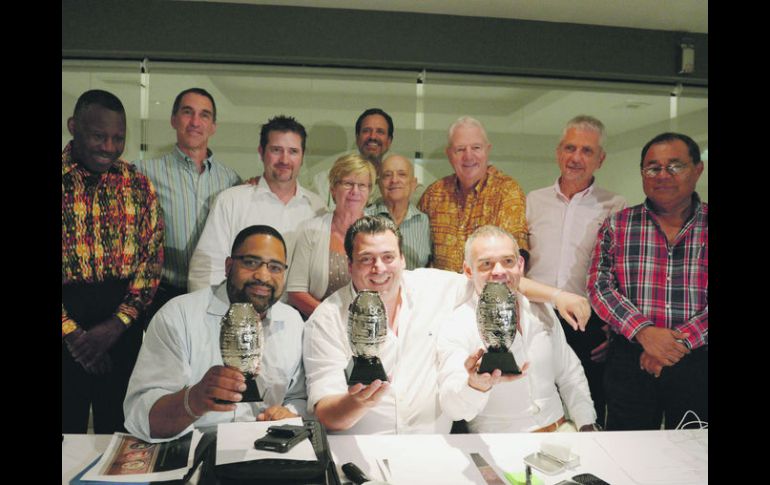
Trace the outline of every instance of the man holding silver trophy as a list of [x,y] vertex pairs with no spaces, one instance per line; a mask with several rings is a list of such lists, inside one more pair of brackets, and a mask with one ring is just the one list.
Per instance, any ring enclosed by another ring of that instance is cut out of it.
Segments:
[[225,264],[226,281],[173,299],[159,310],[147,332],[129,386],[124,406],[127,431],[148,442],[172,439],[189,431],[191,426],[202,427],[230,421],[276,420],[306,414],[305,378],[302,363],[302,344],[303,322],[297,311],[279,300],[284,290],[286,269],[286,246],[281,234],[272,227],[256,225],[245,228],[237,235]]
[[[437,333],[454,308],[473,296],[473,287],[463,274],[427,268],[406,271],[399,232],[392,220],[379,216],[365,216],[354,223],[346,233],[345,244],[352,281],[321,303],[306,323],[303,345],[303,357],[307,379],[308,407],[329,431],[355,434],[449,433],[452,420],[439,407],[436,343]],[[526,279],[526,293],[543,301],[555,296],[560,308],[576,320],[576,326],[585,324],[590,311],[587,300]],[[350,367],[363,360],[372,361],[372,368],[363,373],[375,377],[379,372],[374,358],[376,354],[387,378],[356,381]],[[380,319],[379,303],[362,303],[356,299],[365,289],[377,292],[385,311]]]
[[[473,284],[475,296],[455,310],[448,321],[440,328],[438,338],[439,374],[438,373],[440,407],[454,420],[467,419],[470,432],[530,432],[596,430],[596,415],[585,375],[579,360],[567,343],[561,326],[552,308],[532,302],[518,291],[524,265],[515,240],[508,232],[495,226],[481,226],[466,240],[465,249],[464,273]],[[490,368],[491,372],[484,372],[484,361],[493,358],[507,368]],[[519,374],[517,367],[521,367],[524,372]],[[509,363],[501,355],[508,357]],[[569,416],[565,416],[565,406]]]

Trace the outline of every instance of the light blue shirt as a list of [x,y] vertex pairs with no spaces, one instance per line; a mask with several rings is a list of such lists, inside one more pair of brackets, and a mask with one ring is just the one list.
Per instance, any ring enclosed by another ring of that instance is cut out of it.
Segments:
[[186,289],[187,282],[189,262],[205,224],[210,205],[214,199],[221,191],[241,182],[241,179],[235,171],[214,160],[212,152],[208,149],[208,156],[204,163],[204,171],[199,174],[195,163],[176,146],[172,152],[157,159],[133,161],[134,165],[151,180],[157,192],[164,215],[165,229],[164,258],[162,277],[162,282]]
[[[410,203],[406,215],[399,228],[402,235],[403,243],[403,251],[406,262],[406,268],[410,270],[418,268],[426,267],[431,258],[432,247],[429,220],[428,216]],[[365,209],[365,215],[384,215],[392,219],[387,207],[380,198],[373,204]]]
[[[124,403],[125,425],[130,434],[149,442],[168,441],[150,438],[149,412],[153,405],[162,397],[198,383],[212,366],[223,365],[219,341],[221,322],[230,305],[225,282],[174,298],[161,308],[152,319],[146,334],[131,377]],[[270,406],[283,405],[299,416],[307,416],[305,377],[302,361],[302,344],[304,323],[299,313],[289,306],[277,301],[268,311],[263,323],[264,344],[257,383],[264,402],[238,403],[235,412],[209,412],[193,423],[195,427],[204,427],[231,421],[254,421],[259,412]],[[180,432],[176,438],[191,430],[192,426]]]

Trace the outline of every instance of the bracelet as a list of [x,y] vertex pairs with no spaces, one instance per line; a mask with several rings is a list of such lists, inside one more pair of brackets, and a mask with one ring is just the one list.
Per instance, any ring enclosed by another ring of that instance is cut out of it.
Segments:
[[199,416],[195,414],[194,414],[189,405],[189,395],[191,387],[185,386],[184,399],[184,408],[188,415],[196,420],[201,418],[203,416]]
[[117,312],[115,315],[124,325],[128,327],[132,322],[131,318],[127,315],[121,312]]
[[556,298],[562,291],[562,289],[557,289],[551,296],[550,298],[550,302],[553,307],[556,307]]

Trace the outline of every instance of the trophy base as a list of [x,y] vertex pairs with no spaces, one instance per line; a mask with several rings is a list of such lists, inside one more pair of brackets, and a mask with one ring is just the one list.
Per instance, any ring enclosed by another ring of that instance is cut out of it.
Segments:
[[345,370],[345,374],[348,386],[360,383],[368,385],[375,380],[387,381],[388,379],[381,362],[378,357],[369,358],[363,357],[358,357],[354,356]]
[[[240,402],[261,402],[262,400],[256,381],[256,376],[245,375],[246,379],[246,390],[242,392],[242,398]],[[237,402],[225,400],[218,399],[214,399],[215,402],[219,404],[232,404]]]
[[499,352],[490,351],[483,355],[480,366],[477,373],[492,373],[495,369],[499,369],[504,374],[510,374],[517,375],[522,373],[517,365],[513,356],[509,351]]

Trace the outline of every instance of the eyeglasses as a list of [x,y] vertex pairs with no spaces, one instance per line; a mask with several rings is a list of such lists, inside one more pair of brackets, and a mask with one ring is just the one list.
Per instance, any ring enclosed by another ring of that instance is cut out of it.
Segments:
[[658,176],[664,169],[672,176],[677,175],[689,168],[687,164],[681,163],[673,163],[665,166],[661,166],[657,165],[648,167],[641,170],[643,175],[648,178],[653,178]]
[[370,190],[371,186],[370,184],[362,183],[358,183],[347,181],[339,181],[338,184],[343,186],[344,189],[349,191],[353,189],[353,187],[357,187],[361,192]]
[[266,265],[268,270],[272,274],[282,274],[288,267],[288,265],[278,261],[273,260],[267,261],[262,260],[261,258],[247,255],[233,255],[231,258],[239,261],[242,266],[248,270],[255,271],[259,269],[262,265]]

